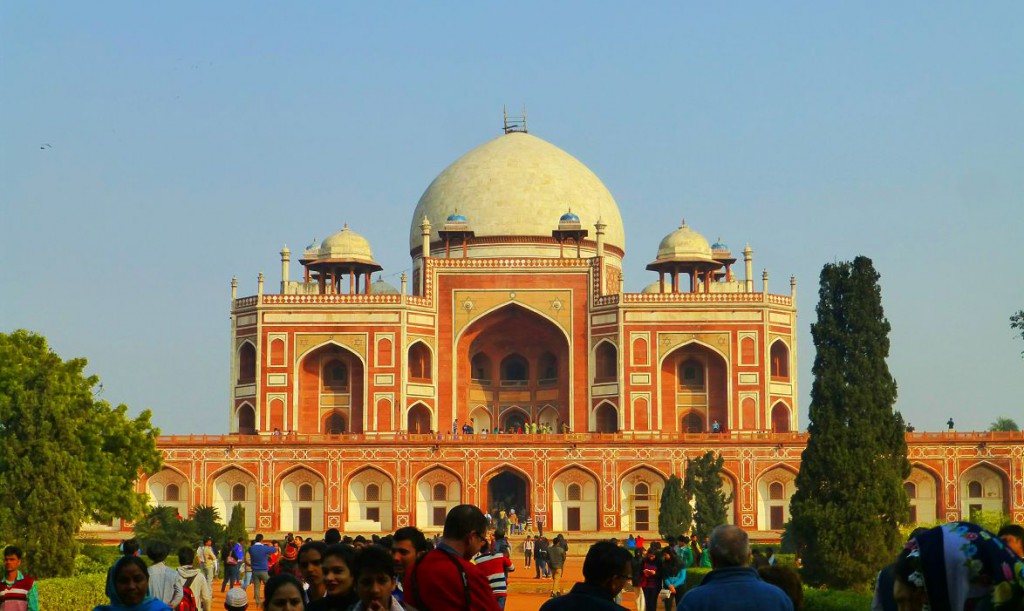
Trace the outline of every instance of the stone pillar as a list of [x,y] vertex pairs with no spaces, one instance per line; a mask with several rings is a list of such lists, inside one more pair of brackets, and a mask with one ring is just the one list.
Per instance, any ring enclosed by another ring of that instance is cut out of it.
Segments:
[[286,294],[287,290],[287,285],[289,281],[289,274],[290,252],[286,244],[280,253],[281,259],[281,294]]
[[745,266],[745,291],[752,294],[753,290],[752,255],[754,253],[748,243],[743,251],[743,255]]
[[427,267],[426,262],[430,255],[430,234],[431,226],[428,219],[425,215],[420,226],[422,237],[422,252],[421,256],[422,260],[421,264],[420,295],[426,296]]
[[257,295],[262,297],[264,286],[264,275],[261,271],[258,275],[258,286]]
[[231,284],[231,299],[234,301],[237,297],[237,285],[238,287],[237,277],[232,277]]
[[762,275],[763,284],[762,291],[764,295],[767,295],[769,290],[768,285],[769,275],[767,270],[763,270]]
[[407,294],[407,284],[408,278],[407,273],[403,271],[400,276],[401,284],[401,289],[400,291],[403,296]]

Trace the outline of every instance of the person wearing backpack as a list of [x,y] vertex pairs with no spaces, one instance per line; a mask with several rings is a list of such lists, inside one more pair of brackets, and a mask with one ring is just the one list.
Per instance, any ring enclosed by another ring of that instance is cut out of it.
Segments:
[[176,611],[212,611],[212,588],[201,569],[193,566],[195,551],[188,547],[182,547],[178,553],[179,566],[177,570],[178,574],[184,582],[182,599],[178,606]]

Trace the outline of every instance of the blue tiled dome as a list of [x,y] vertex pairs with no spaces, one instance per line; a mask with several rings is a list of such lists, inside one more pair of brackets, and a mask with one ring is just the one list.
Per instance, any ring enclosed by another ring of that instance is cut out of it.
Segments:
[[451,223],[467,223],[468,219],[464,215],[457,213],[453,213],[447,217],[446,222]]
[[579,216],[571,212],[567,212],[560,217],[559,222],[580,222]]

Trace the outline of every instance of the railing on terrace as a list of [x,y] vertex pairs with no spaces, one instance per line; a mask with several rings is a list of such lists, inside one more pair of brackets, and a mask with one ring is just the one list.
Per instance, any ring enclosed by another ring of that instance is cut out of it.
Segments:
[[495,433],[453,434],[449,432],[432,434],[384,433],[370,435],[362,434],[308,434],[286,433],[275,435],[167,435],[159,437],[160,445],[255,445],[264,446],[300,444],[304,445],[327,444],[386,444],[396,442],[407,443],[464,445],[468,443],[493,443],[496,439],[506,443],[556,443],[573,444],[582,442],[629,443],[637,442],[650,443],[713,443],[720,444],[773,443],[802,443],[806,441],[806,433],[778,433],[767,431],[737,431],[730,433],[671,433],[649,432],[538,434]]
[[[159,438],[160,445],[255,445],[266,446],[300,444],[385,444],[399,441],[407,443],[463,445],[467,443],[488,443],[498,439],[506,443],[560,443],[569,444],[581,442],[630,443],[634,442],[655,443],[732,444],[767,443],[771,444],[806,443],[807,434],[799,432],[781,433],[766,431],[733,431],[720,433],[681,433],[645,432],[538,434],[490,433],[484,434],[452,434],[448,432],[437,434],[382,433],[373,435],[359,434],[305,434],[287,433],[275,435],[166,435]],[[915,432],[906,434],[907,442],[1024,442],[1024,432]]]

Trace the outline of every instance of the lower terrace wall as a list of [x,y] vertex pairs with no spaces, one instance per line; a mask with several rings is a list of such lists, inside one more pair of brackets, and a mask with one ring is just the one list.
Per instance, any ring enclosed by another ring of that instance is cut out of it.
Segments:
[[[139,481],[139,491],[149,493],[154,504],[174,505],[183,516],[197,505],[215,505],[225,521],[235,503],[245,506],[248,529],[267,533],[298,532],[316,533],[332,527],[348,532],[387,532],[410,524],[437,533],[447,510],[459,503],[473,503],[485,509],[512,508],[546,532],[657,532],[657,506],[664,483],[670,474],[683,474],[686,460],[712,450],[725,456],[723,482],[734,495],[729,521],[766,536],[777,535],[787,519],[806,434],[738,433],[727,434],[409,435],[396,434],[385,438],[361,435],[169,436],[158,440],[164,456],[164,469]],[[976,509],[1008,512],[1016,523],[1024,523],[1024,433],[911,433],[907,437],[913,471],[906,487],[919,522],[966,519]]]

